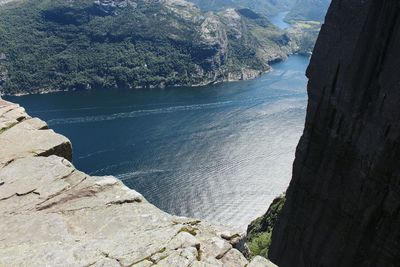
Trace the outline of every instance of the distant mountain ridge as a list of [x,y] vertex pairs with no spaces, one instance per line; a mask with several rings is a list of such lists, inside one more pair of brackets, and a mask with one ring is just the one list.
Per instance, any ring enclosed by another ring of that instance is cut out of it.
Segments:
[[297,0],[293,7],[291,9],[286,18],[288,20],[301,20],[324,21],[325,15],[329,7],[331,0]]
[[228,8],[248,8],[262,14],[270,16],[275,15],[280,12],[288,12],[287,17],[288,20],[306,20],[323,21],[331,0],[189,0],[204,10],[215,11]]
[[294,6],[296,0],[189,0],[199,6],[202,9],[208,11],[217,11],[223,9],[235,7],[233,8],[248,8],[260,13],[267,15],[273,15],[283,11],[290,10],[291,7]]

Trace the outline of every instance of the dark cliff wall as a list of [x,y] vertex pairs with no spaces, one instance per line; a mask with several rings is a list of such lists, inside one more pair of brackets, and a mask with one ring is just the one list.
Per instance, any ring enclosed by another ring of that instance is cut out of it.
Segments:
[[334,0],[329,10],[315,49],[307,74],[310,80],[308,85],[309,101],[305,130],[297,149],[293,170],[293,177],[287,193],[287,203],[274,229],[269,257],[281,267],[322,266],[400,266],[400,59],[400,0]]

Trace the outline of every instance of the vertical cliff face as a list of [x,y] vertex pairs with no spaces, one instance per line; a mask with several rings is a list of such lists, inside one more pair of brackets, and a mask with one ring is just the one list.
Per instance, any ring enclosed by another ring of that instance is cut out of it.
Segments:
[[400,260],[400,57],[400,0],[334,0],[329,10],[315,49],[307,74],[310,80],[308,85],[309,101],[305,130],[297,149],[293,170],[293,177],[287,193],[287,202],[274,229],[269,257],[280,266],[399,266]]

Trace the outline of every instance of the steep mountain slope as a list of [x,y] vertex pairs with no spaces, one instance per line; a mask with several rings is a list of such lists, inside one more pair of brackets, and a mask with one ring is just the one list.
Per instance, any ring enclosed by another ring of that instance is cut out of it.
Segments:
[[233,8],[248,8],[261,13],[268,15],[273,15],[283,11],[287,11],[291,9],[294,4],[295,4],[296,0],[250,0],[252,1],[246,0],[189,0],[199,6],[201,9],[211,11],[217,11],[223,9],[235,7]]
[[204,10],[210,10],[214,11],[229,8],[248,8],[260,13],[270,16],[275,15],[280,12],[289,12],[286,18],[289,20],[304,20],[323,21],[331,0],[251,0],[253,1],[245,0],[189,0]]
[[323,266],[327,267],[342,266],[384,267],[399,266],[400,258],[400,116],[399,108],[400,92],[400,1],[334,0],[329,10],[325,24],[322,28],[307,74],[310,79],[308,87],[309,100],[305,130],[297,149],[293,170],[293,177],[286,195],[286,203],[273,231],[269,257],[281,267],[298,266]]
[[146,87],[176,85],[195,85],[230,80],[254,78],[269,69],[268,61],[284,57],[293,50],[286,34],[274,27],[267,19],[248,10],[226,10],[219,13],[204,13],[192,4],[184,1],[110,0],[84,0],[80,1],[44,0],[25,0],[3,6],[0,11],[0,83],[4,94],[62,90],[119,87]]
[[311,20],[312,21],[324,21],[325,15],[328,8],[332,0],[297,0],[286,17],[287,20],[292,21],[300,20],[307,21]]

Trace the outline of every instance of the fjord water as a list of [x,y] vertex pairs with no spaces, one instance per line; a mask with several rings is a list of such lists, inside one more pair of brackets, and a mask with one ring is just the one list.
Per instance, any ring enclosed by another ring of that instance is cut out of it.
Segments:
[[284,12],[281,12],[273,16],[270,16],[269,19],[273,25],[274,24],[277,27],[283,30],[286,29],[291,28],[291,25],[284,21],[285,18],[289,12],[287,11]]
[[273,71],[255,80],[235,82],[203,87],[127,90],[97,90],[81,92],[66,92],[7,98],[23,105],[31,115],[42,118],[56,131],[71,139],[74,151],[74,163],[77,168],[92,175],[115,175],[127,185],[141,193],[151,202],[160,208],[173,214],[196,217],[244,228],[254,218],[264,213],[273,198],[285,191],[290,181],[292,163],[296,145],[303,129],[306,101],[306,80],[304,73],[309,59],[301,56],[292,56],[287,60],[273,65]]
[[73,144],[75,167],[92,175],[115,175],[127,185],[141,193],[151,202],[163,210],[174,214],[200,218],[244,228],[251,220],[265,212],[273,198],[285,191],[290,180],[292,163],[296,145],[303,129],[306,103],[306,80],[304,73],[309,59],[301,56],[292,56],[287,60],[273,65],[273,71],[255,80],[235,82],[203,87],[129,90],[97,90],[81,92],[67,92],[6,98],[24,106],[31,115],[42,118],[56,131],[70,138]]

